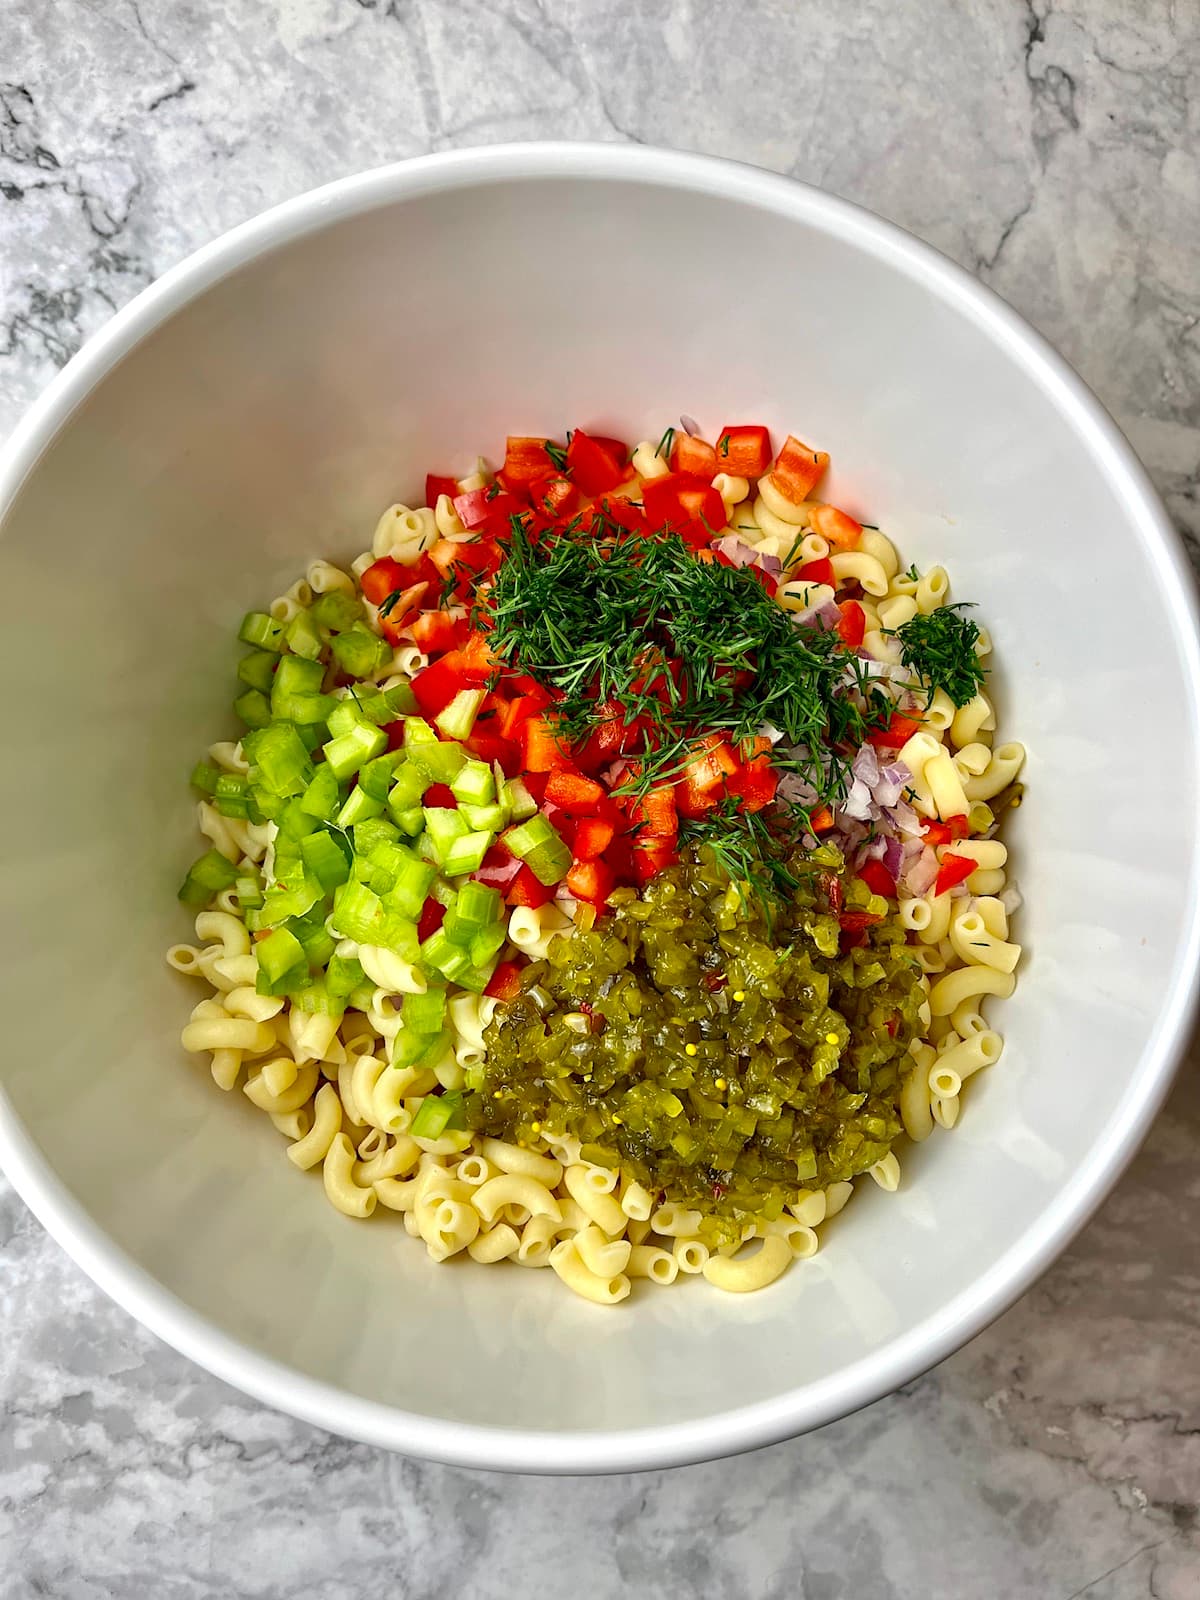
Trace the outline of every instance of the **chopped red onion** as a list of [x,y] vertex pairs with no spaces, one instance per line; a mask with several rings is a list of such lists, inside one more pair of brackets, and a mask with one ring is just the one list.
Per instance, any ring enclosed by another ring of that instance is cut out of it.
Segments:
[[1015,883],[1009,883],[1001,893],[999,898],[1007,914],[1012,915],[1019,911],[1023,904],[1023,898]]
[[759,553],[735,535],[727,535],[714,541],[712,547],[740,567],[756,564]]
[[903,849],[900,843],[896,838],[889,836],[884,838],[883,862],[893,879],[899,879],[903,857]]
[[939,872],[939,864],[932,848],[924,846],[919,857],[909,867],[906,874],[907,887],[913,896],[924,895],[933,885]]
[[784,738],[782,731],[769,722],[765,722],[758,728],[758,736],[767,738],[774,747]]
[[699,423],[687,415],[681,415],[680,420],[681,427],[690,436],[695,436],[700,434],[701,430]]
[[787,803],[807,808],[814,806],[818,799],[817,791],[797,773],[787,772],[781,776],[777,790],[779,797]]

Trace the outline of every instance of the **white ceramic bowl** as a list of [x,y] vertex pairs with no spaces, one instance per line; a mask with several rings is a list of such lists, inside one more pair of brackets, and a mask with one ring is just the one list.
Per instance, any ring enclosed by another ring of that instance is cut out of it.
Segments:
[[[1197,951],[1197,644],[1190,575],[1141,467],[1084,385],[1015,314],[950,263],[891,226],[822,193],[737,165],[626,147],[519,146],[424,158],[336,184],[279,207],[197,253],[120,312],[50,386],[0,460],[8,772],[1,796],[7,957],[0,1159],[28,1205],[98,1283],[160,1336],[231,1383],[328,1429],[443,1461],[523,1470],[588,1471],[664,1465],[741,1450],[826,1422],[908,1380],[977,1332],[1041,1272],[1105,1194],[1161,1103],[1189,1016]],[[960,1128],[905,1154],[902,1191],[859,1193],[814,1259],[759,1296],[722,1298],[696,1282],[603,1313],[575,1300],[547,1273],[433,1265],[395,1229],[346,1221],[284,1159],[281,1141],[241,1096],[222,1096],[176,1041],[194,990],[164,967],[163,948],[187,929],[173,892],[195,845],[186,775],[200,749],[225,730],[237,618],[284,587],[316,554],[358,552],[382,507],[515,433],[595,424],[629,438],[657,432],[684,410],[706,425],[760,419],[833,452],[831,498],[883,525],[907,557],[949,566],[956,596],[978,600],[996,639],[1003,733],[1028,743],[1028,798],[1012,829],[1027,956],[1017,997],[1003,1008],[1004,1060],[973,1083]]]

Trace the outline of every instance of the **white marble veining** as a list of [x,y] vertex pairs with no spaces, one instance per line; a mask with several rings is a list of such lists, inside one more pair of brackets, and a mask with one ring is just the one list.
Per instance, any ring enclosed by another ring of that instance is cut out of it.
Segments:
[[[317,183],[400,156],[458,145],[540,137],[627,139],[732,155],[807,179],[894,218],[971,267],[1035,322],[1084,374],[1135,442],[1190,542],[1200,551],[1200,95],[1200,11],[1193,0],[862,0],[376,0],[8,0],[0,9],[0,433],[87,335],[164,268],[232,224]],[[157,1343],[90,1286],[9,1192],[0,1202],[0,1599],[146,1600],[514,1596],[540,1578],[592,1600],[614,1596],[893,1600],[1195,1600],[1200,1594],[1200,1093],[1195,1050],[1168,1109],[1112,1199],[1049,1275],[987,1333],[910,1388],[819,1434],[732,1462],[640,1477],[566,1481],[501,1478],[423,1465],[325,1436],[245,1400]]]

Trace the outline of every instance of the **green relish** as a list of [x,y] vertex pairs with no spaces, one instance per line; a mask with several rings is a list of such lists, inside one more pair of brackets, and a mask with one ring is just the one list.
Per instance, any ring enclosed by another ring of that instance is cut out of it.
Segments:
[[[790,863],[798,887],[771,909],[733,880],[711,848],[702,844],[642,889],[615,891],[609,918],[550,945],[547,957],[526,969],[520,995],[500,1007],[485,1033],[486,1061],[475,1071],[466,1107],[470,1126],[490,1136],[528,1143],[547,1130],[578,1138],[584,1160],[628,1172],[665,1200],[702,1212],[701,1236],[711,1245],[735,1239],[748,1219],[777,1216],[803,1192],[863,1173],[885,1155],[901,1131],[898,1098],[911,1040],[922,1036],[920,969],[894,913],[845,868],[840,854],[829,844]],[[846,939],[846,921],[863,923]]]

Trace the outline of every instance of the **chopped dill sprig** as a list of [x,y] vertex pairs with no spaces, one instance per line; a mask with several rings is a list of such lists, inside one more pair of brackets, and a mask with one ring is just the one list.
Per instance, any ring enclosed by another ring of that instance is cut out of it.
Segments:
[[900,645],[902,663],[918,674],[931,692],[943,689],[957,708],[963,706],[978,693],[987,673],[975,650],[981,632],[975,622],[958,613],[967,606],[960,603],[940,608],[926,615],[918,614],[893,632]]
[[565,447],[552,440],[545,440],[545,452],[557,470],[561,472],[566,471],[567,453]]
[[668,459],[671,451],[676,430],[672,427],[667,427],[655,450],[655,454],[664,460]]

